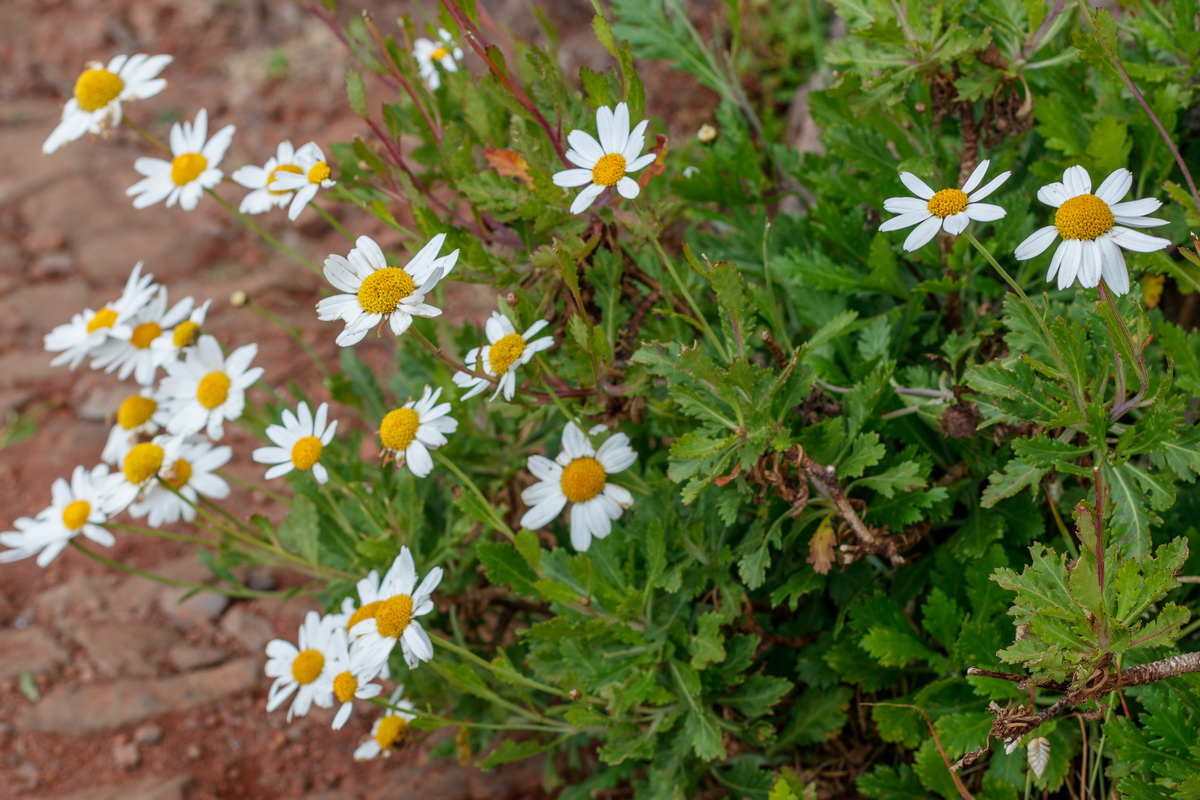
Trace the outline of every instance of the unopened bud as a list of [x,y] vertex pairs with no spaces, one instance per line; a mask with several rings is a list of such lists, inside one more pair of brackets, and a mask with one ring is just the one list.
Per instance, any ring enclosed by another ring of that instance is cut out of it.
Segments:
[[518,298],[515,292],[508,292],[505,296],[505,302],[511,307],[515,307],[518,303]]
[[581,698],[582,694],[578,689],[571,689],[568,694],[569,698],[574,701],[577,701]]
[[718,131],[712,124],[704,123],[697,133],[697,139],[702,143],[708,144],[717,138]]
[[579,601],[580,605],[586,607],[590,607],[590,598],[586,596],[582,596]]
[[237,290],[230,295],[230,303],[235,307],[244,307],[249,301],[247,293],[241,290]]

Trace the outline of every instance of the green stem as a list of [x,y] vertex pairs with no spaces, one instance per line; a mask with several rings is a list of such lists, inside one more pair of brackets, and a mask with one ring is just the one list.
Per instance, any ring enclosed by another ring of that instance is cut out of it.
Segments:
[[205,189],[205,192],[242,223],[260,236],[266,242],[281,252],[298,261],[315,274],[323,277],[323,272],[318,266],[294,249],[286,245],[270,234],[255,221],[235,208],[212,189]]
[[557,688],[529,678],[522,674],[499,666],[486,660],[467,649],[448,639],[435,635],[430,637],[434,645],[454,654],[496,675],[505,681],[522,685],[532,689],[563,698],[569,699],[569,694]]
[[354,242],[357,238],[330,213],[314,201],[309,205],[316,210],[329,224],[350,241]]
[[151,134],[127,115],[125,115],[122,122],[136,132],[144,139],[153,146],[171,155],[171,149],[163,142]]
[[504,534],[511,540],[515,540],[515,534],[496,511],[493,505],[477,486],[453,461],[442,454],[440,450],[432,450],[431,452],[435,460],[456,475],[465,487],[489,510],[493,526]]
[[247,304],[250,309],[267,321],[274,325],[293,341],[308,357],[321,374],[323,379],[326,383],[332,378],[332,374],[325,365],[323,360],[312,346],[304,340],[300,326],[287,324],[279,317],[249,298]]

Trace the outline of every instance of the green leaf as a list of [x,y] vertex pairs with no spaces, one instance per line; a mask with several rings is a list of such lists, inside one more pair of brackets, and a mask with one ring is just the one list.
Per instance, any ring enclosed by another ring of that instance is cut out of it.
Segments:
[[504,739],[501,744],[484,758],[476,762],[476,766],[482,769],[490,769],[505,764],[531,757],[546,751],[554,744],[553,740],[544,743],[534,739],[526,740],[518,743],[510,739]]
[[705,762],[725,758],[726,752],[722,741],[721,730],[716,718],[711,711],[706,708],[693,706],[688,712],[684,724],[684,731],[696,756]]
[[705,665],[724,660],[726,655],[723,645],[724,638],[720,631],[720,627],[725,621],[724,616],[718,612],[707,612],[700,617],[696,632],[689,643],[689,651],[691,655],[691,665],[699,669]]
[[981,505],[989,509],[1002,499],[1013,496],[1026,488],[1038,486],[1042,477],[1050,470],[1034,466],[1019,458],[1014,458],[1006,464],[1003,471],[993,472],[989,477],[989,483],[982,496]]
[[304,495],[296,495],[292,500],[287,517],[279,529],[279,537],[284,547],[299,555],[311,564],[319,564],[319,516],[315,503]]
[[914,661],[923,661],[940,668],[945,659],[921,640],[906,623],[903,627],[872,627],[860,641],[860,646],[883,666],[903,667]]
[[856,478],[862,475],[866,468],[878,464],[887,452],[886,446],[881,442],[877,433],[873,432],[867,432],[860,435],[855,439],[850,454],[837,465],[837,474],[843,478]]
[[[485,568],[489,580],[496,585],[508,584],[516,593],[527,596],[533,596],[540,593],[534,585],[539,580],[537,574],[511,544],[500,542],[498,543],[481,543],[476,548],[476,553]],[[573,599],[579,599],[576,594]]]
[[1089,455],[1092,451],[1091,447],[1069,445],[1042,434],[1032,438],[1015,439],[1012,443],[1014,453],[1023,460],[1026,464],[1045,469],[1052,469],[1073,474],[1091,476],[1091,468],[1084,468],[1072,463],[1076,459]]
[[751,676],[733,692],[718,699],[717,703],[734,709],[745,717],[750,718],[761,716],[778,703],[793,686],[792,682],[784,678],[757,673]]
[[361,118],[366,119],[368,115],[367,110],[364,82],[362,76],[355,70],[351,69],[346,74],[346,87],[349,103],[355,114]]
[[956,638],[963,619],[963,614],[956,603],[940,588],[933,588],[922,608],[922,626],[927,633],[950,651]]

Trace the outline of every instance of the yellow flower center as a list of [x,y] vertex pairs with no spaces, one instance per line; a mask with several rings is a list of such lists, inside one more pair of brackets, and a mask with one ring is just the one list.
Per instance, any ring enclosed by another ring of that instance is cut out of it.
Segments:
[[310,183],[319,184],[330,177],[331,171],[326,161],[320,161],[308,170],[307,178]]
[[358,687],[358,682],[349,671],[345,671],[336,676],[333,683],[333,690],[339,702],[345,703],[353,700]]
[[64,525],[68,530],[75,531],[82,527],[87,521],[91,510],[91,506],[89,502],[84,500],[75,500],[65,507],[62,517]]
[[1084,194],[1065,200],[1056,212],[1054,224],[1063,239],[1079,239],[1092,240],[1109,231],[1114,225],[1114,216],[1108,204],[1097,196],[1090,194]]
[[173,344],[175,348],[180,349],[190,346],[194,344],[200,332],[200,327],[197,323],[189,321],[185,321],[175,328],[173,334]]
[[183,459],[177,459],[173,468],[164,477],[164,481],[174,489],[178,490],[188,483],[193,472],[192,467],[189,462]]
[[412,620],[413,600],[409,595],[401,594],[382,602],[376,613],[377,630],[381,636],[391,638],[399,638]]
[[163,332],[161,328],[156,322],[147,322],[136,327],[133,331],[130,342],[137,348],[142,349],[146,349],[150,347],[152,342]]
[[108,307],[96,312],[87,327],[87,332],[92,333],[102,328],[111,328],[118,318],[118,313]]
[[141,443],[134,446],[126,457],[123,466],[123,472],[127,480],[132,484],[141,485],[156,475],[162,467],[164,455],[163,448],[152,443]]
[[280,195],[289,194],[292,190],[272,190],[268,188],[275,182],[277,173],[282,172],[297,174],[303,174],[303,170],[298,166],[290,164],[281,164],[272,170],[269,174],[266,183],[269,194]]
[[294,466],[301,470],[308,470],[318,462],[323,450],[323,446],[319,438],[312,436],[300,438],[292,447],[291,460]]
[[927,206],[930,213],[940,218],[944,218],[964,211],[968,204],[968,195],[960,189],[949,188],[938,191],[928,202]]
[[347,631],[351,630],[354,626],[365,619],[374,618],[377,610],[382,604],[379,600],[367,604],[356,610],[349,620],[346,627]]
[[207,160],[201,153],[187,153],[176,157],[172,160],[171,179],[178,186],[183,186],[195,180],[207,167]]
[[438,61],[446,57],[449,53],[448,49],[444,47],[439,47],[430,54],[430,56],[433,60]]
[[196,394],[198,402],[205,408],[210,410],[219,407],[226,401],[231,383],[230,379],[224,372],[213,372],[206,375],[199,381]]
[[563,469],[560,481],[563,492],[567,499],[574,503],[585,502],[592,499],[604,489],[607,475],[604,469],[596,459],[591,457],[582,457],[573,460]]
[[385,447],[397,451],[403,451],[414,441],[420,422],[419,415],[413,408],[401,408],[393,410],[386,415],[381,425],[380,432],[381,440]]
[[104,69],[90,69],[82,73],[75,84],[74,95],[80,109],[86,112],[93,112],[103,108],[119,96],[125,85],[123,80],[117,75]]
[[303,685],[311,684],[319,677],[324,667],[325,660],[324,656],[319,650],[309,649],[299,653],[293,662],[292,669],[293,676],[297,683]]
[[388,314],[395,312],[399,305],[400,301],[412,295],[416,289],[414,280],[403,268],[387,267],[374,272],[362,281],[357,296],[361,308],[367,313]]
[[137,394],[126,398],[122,402],[118,410],[117,419],[119,425],[126,430],[131,430],[148,422],[157,408],[157,401]]
[[506,335],[490,347],[489,358],[493,372],[498,376],[506,373],[514,362],[522,355],[526,348],[526,342],[521,335],[515,333]]
[[374,737],[382,751],[389,751],[401,743],[407,733],[408,725],[406,720],[399,716],[393,715],[388,715],[380,718]]
[[602,156],[592,170],[593,183],[603,186],[614,186],[625,176],[626,162],[622,155],[613,153]]

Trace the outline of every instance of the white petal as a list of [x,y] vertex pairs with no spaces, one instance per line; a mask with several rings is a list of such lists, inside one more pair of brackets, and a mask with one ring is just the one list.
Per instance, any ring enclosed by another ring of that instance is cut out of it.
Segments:
[[1141,199],[1120,203],[1110,203],[1110,209],[1115,216],[1145,216],[1153,213],[1159,209],[1162,205],[1161,201],[1154,198],[1145,198]]
[[943,227],[946,232],[955,235],[961,234],[969,224],[971,218],[965,211],[951,215],[943,219]]
[[901,214],[883,222],[879,227],[879,232],[888,232],[913,226],[934,216],[927,209],[910,213]]
[[1067,169],[1064,173],[1064,184],[1072,197],[1091,193],[1091,180],[1089,174],[1082,166],[1076,165]]
[[558,516],[567,502],[565,496],[560,493],[556,496],[549,498],[528,509],[520,521],[521,527],[531,530],[537,530],[543,528]]
[[1150,236],[1131,229],[1119,227],[1111,228],[1108,234],[1116,244],[1125,249],[1138,252],[1152,252],[1163,249],[1171,244],[1170,240],[1160,237]]
[[1100,247],[1094,240],[1080,240],[1080,248],[1081,256],[1078,280],[1081,286],[1087,288],[1093,288],[1099,283],[1102,272],[1102,259]]
[[1011,172],[1005,171],[989,182],[983,187],[974,192],[969,194],[968,200],[972,202],[986,198],[1008,179],[1011,175]]
[[1082,265],[1082,248],[1078,239],[1069,239],[1064,241],[1060,248],[1064,252],[1059,272],[1057,285],[1060,290],[1066,289],[1074,283]]
[[594,201],[601,193],[606,188],[595,184],[592,184],[585,187],[574,200],[570,208],[570,214],[577,214],[581,213],[591,206]]
[[934,238],[941,226],[942,220],[934,215],[920,224],[910,232],[903,245],[904,250],[910,252],[914,251],[927,243]]
[[579,166],[590,170],[605,154],[603,147],[589,134],[581,130],[573,130],[568,135],[568,142],[570,146],[580,157],[575,163]]
[[1055,182],[1041,187],[1037,194],[1037,198],[1045,204],[1055,208],[1059,207],[1072,196],[1064,184],[1059,182]]
[[1096,191],[1095,195],[1110,205],[1117,203],[1127,194],[1132,185],[1132,173],[1124,168],[1118,168],[1107,177]]
[[1130,284],[1127,267],[1121,250],[1109,236],[1100,236],[1096,241],[1100,248],[1102,260],[1102,275],[1106,284],[1113,293],[1118,296],[1128,293]]
[[1014,255],[1019,260],[1027,260],[1043,253],[1053,242],[1058,234],[1057,228],[1051,224],[1036,231],[1024,240],[1016,249]]
[[969,195],[981,182],[985,174],[990,162],[985,159],[978,164],[960,190]]
[[911,197],[894,197],[884,200],[884,209],[890,212],[901,214],[906,213],[911,214],[916,213],[929,214],[927,201]]
[[1006,215],[1006,210],[996,204],[980,203],[970,203],[967,207],[964,213],[971,219],[977,221],[993,221],[1002,218]]
[[923,181],[914,174],[907,172],[902,172],[899,177],[906,187],[918,197],[924,200],[929,200],[934,196],[935,192]]
[[584,185],[591,182],[593,177],[592,169],[569,169],[554,173],[552,177],[552,181],[555,185],[566,188],[572,188]]
[[638,183],[627,175],[620,179],[616,185],[616,189],[621,196],[627,199],[632,199],[637,197],[640,191],[640,187]]

